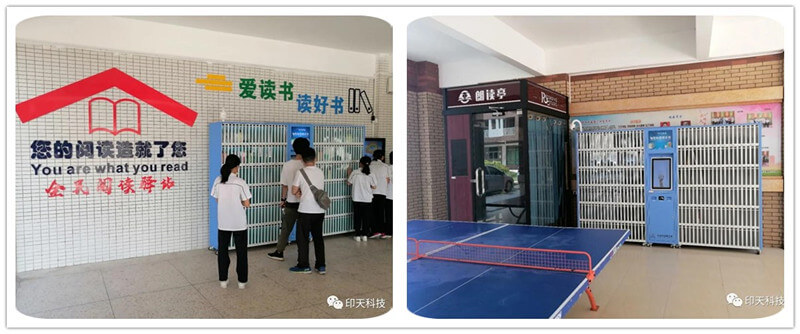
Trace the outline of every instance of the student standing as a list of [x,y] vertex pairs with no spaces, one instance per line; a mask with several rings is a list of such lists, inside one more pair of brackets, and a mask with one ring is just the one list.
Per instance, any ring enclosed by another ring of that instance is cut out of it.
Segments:
[[390,152],[389,159],[389,163],[387,166],[388,170],[387,183],[387,190],[385,206],[385,225],[383,239],[391,238],[393,231],[393,185],[394,181],[393,176],[393,157],[392,159],[393,152]]
[[370,166],[372,174],[373,172],[377,181],[377,186],[373,193],[373,199],[372,203],[373,207],[372,235],[368,238],[387,238],[385,223],[385,206],[387,190],[388,167],[384,162],[385,158],[383,150],[375,150],[373,153],[373,161]]
[[352,194],[354,217],[355,241],[367,241],[370,225],[371,204],[373,197],[373,191],[377,186],[377,181],[374,174],[371,173],[370,167],[371,161],[368,156],[363,156],[359,162],[359,170],[349,171],[348,184],[352,186]]
[[232,234],[235,243],[237,260],[236,269],[239,289],[244,289],[248,279],[247,242],[247,227],[245,209],[250,207],[250,200],[252,196],[246,181],[238,177],[239,166],[241,161],[238,156],[231,154],[226,157],[225,162],[220,170],[220,175],[216,179],[212,187],[211,196],[215,198],[218,204],[218,270],[220,286],[226,289],[228,282],[228,272],[230,261],[228,250]]
[[319,274],[326,274],[324,243],[322,232],[325,210],[316,201],[310,187],[312,185],[319,189],[324,190],[324,172],[315,166],[316,154],[315,149],[309,148],[303,154],[304,167],[296,173],[292,187],[293,194],[300,199],[298,210],[299,214],[296,235],[298,246],[298,261],[295,267],[290,268],[290,272],[301,273],[311,273],[309,258],[309,231],[313,239],[315,254],[315,268]]
[[288,239],[298,217],[298,209],[300,200],[288,189],[293,185],[294,178],[298,171],[304,167],[302,156],[305,151],[309,149],[310,143],[306,138],[296,138],[292,143],[292,147],[296,155],[290,160],[284,163],[281,172],[281,177],[280,181],[281,187],[281,195],[280,206],[283,212],[280,233],[275,251],[267,254],[269,258],[280,261],[284,260],[283,252],[288,244]]

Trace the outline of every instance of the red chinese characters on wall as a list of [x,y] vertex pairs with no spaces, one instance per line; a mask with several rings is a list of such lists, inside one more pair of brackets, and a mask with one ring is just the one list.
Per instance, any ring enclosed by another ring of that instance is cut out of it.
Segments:
[[[152,176],[145,176],[141,178],[138,188],[143,190],[142,193],[152,194],[154,189],[158,189],[156,185],[158,180]],[[96,188],[98,192],[110,195],[114,192],[114,180],[109,177],[98,179]],[[64,197],[65,186],[58,183],[58,180],[53,180],[49,186],[44,190],[47,194],[49,198]],[[127,177],[124,179],[120,180],[117,186],[124,195],[135,194],[136,185],[133,179]],[[80,179],[72,183],[76,186],[71,192],[75,195],[89,195],[90,193],[84,179]],[[175,185],[174,179],[169,176],[167,176],[161,180],[161,191],[171,190]]]

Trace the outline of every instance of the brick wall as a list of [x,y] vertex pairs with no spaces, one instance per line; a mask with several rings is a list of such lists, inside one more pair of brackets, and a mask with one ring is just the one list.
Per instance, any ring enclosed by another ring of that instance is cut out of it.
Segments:
[[783,216],[784,209],[783,202],[783,193],[777,192],[765,192],[763,195],[763,242],[765,247],[772,247],[783,248],[784,244],[783,231],[784,231]]
[[407,60],[408,90],[407,102],[408,132],[408,219],[447,219],[446,171],[444,126],[442,112],[442,98],[438,82],[438,65],[427,62],[415,62]]
[[559,74],[555,75],[535,77],[529,80],[533,82],[562,94],[569,96],[569,87],[570,83],[568,74]]
[[413,171],[421,171],[421,167],[420,138],[417,134],[421,133],[419,118],[419,111],[417,105],[417,93],[408,89],[407,98],[407,152],[408,156],[407,163],[407,167],[408,171],[407,176],[407,209],[408,219],[423,219],[422,197],[411,194],[421,194],[422,190],[422,180],[421,173],[410,172]]
[[571,102],[576,103],[633,98],[709,92],[764,87],[782,86],[783,82],[783,54],[756,57],[652,68],[575,76],[571,76]]
[[[574,76],[570,77],[568,86],[571,103],[591,102],[622,99],[726,91],[753,88],[783,86],[783,54],[773,55],[652,68]],[[763,197],[764,210],[763,214],[764,246],[771,247],[783,247],[783,192],[764,192]],[[559,85],[557,76],[533,78],[547,87]]]

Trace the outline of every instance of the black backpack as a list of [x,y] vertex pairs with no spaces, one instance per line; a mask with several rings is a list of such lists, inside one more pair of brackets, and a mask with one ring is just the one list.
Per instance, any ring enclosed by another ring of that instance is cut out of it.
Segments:
[[300,171],[310,188],[315,200],[320,207],[326,210],[330,207],[331,201],[326,191],[318,188],[312,184],[304,170],[305,169],[300,169]]

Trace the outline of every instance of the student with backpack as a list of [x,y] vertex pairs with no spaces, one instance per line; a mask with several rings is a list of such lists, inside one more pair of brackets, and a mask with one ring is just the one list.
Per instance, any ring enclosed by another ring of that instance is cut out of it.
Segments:
[[313,239],[315,254],[315,268],[319,274],[326,274],[324,243],[322,229],[326,209],[330,204],[330,200],[324,190],[324,172],[315,166],[316,158],[316,151],[311,147],[301,154],[304,165],[295,175],[292,187],[292,193],[300,200],[298,208],[298,220],[296,230],[296,234],[298,249],[298,260],[297,265],[289,269],[293,273],[311,273],[309,258],[309,231]]
[[280,205],[283,209],[282,221],[279,238],[274,252],[268,253],[269,258],[280,261],[284,260],[284,251],[288,244],[290,235],[295,225],[298,215],[299,199],[293,195],[290,189],[298,170],[304,167],[302,156],[306,150],[310,147],[310,142],[305,138],[300,137],[295,139],[292,143],[292,147],[296,155],[290,160],[284,163],[281,172],[281,177],[280,181],[281,187],[281,200]]

